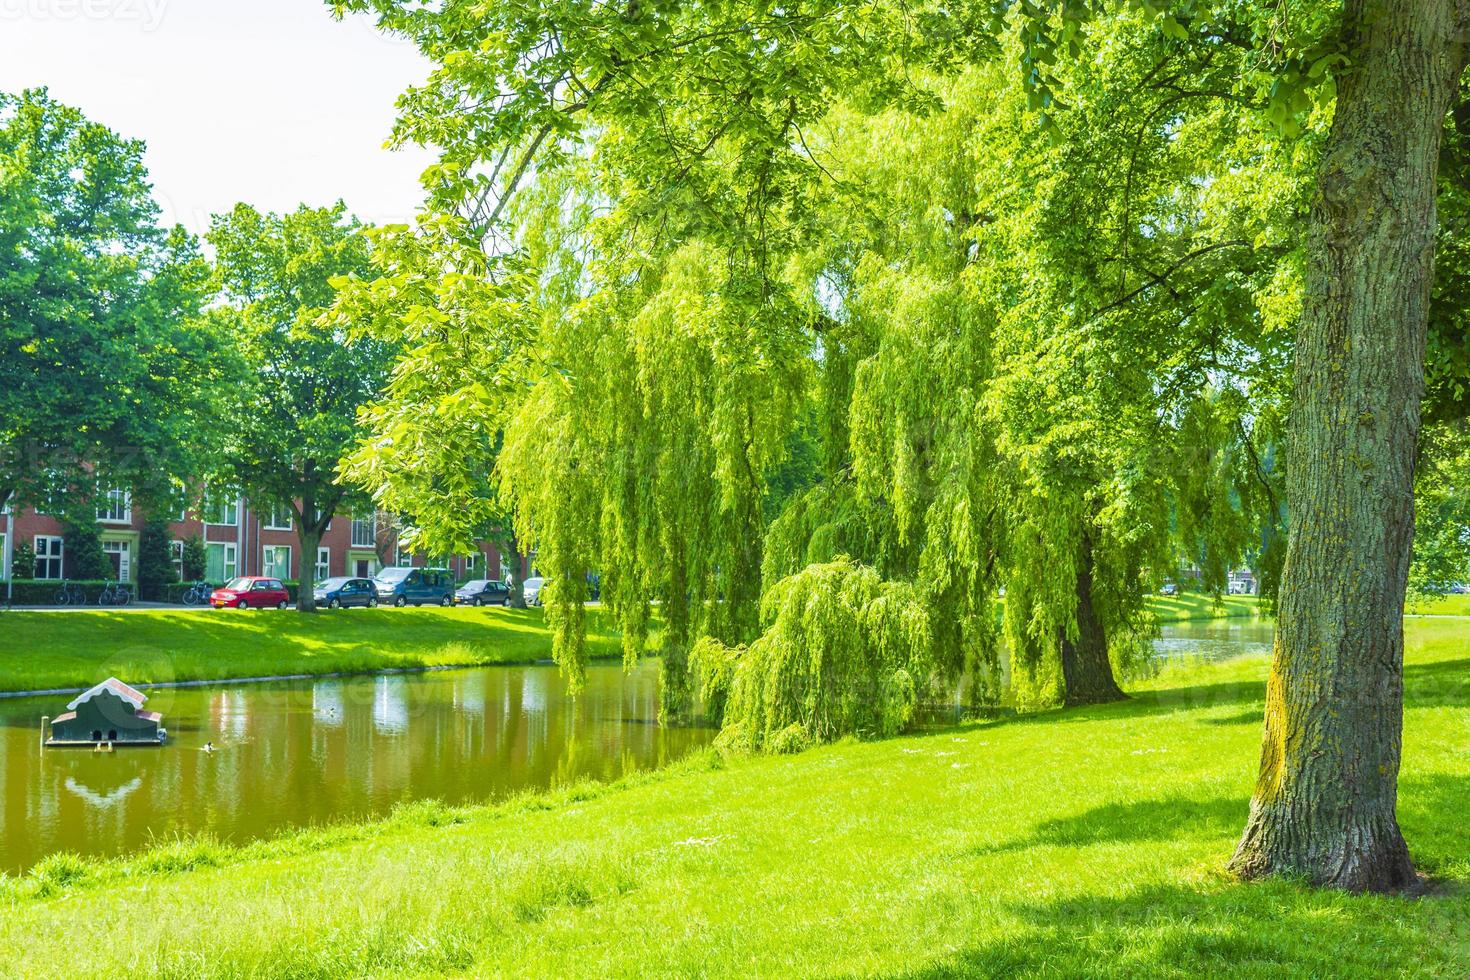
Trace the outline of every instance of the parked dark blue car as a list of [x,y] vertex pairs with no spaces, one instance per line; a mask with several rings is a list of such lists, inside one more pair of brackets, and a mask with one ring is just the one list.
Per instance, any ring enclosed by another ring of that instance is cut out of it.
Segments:
[[506,605],[509,600],[510,590],[504,582],[496,580],[473,580],[466,583],[457,590],[455,600],[457,604],[478,606],[489,605]]
[[378,597],[372,581],[366,579],[342,577],[333,577],[317,583],[314,588],[314,597],[317,605],[335,609],[353,606],[374,607],[378,604]]

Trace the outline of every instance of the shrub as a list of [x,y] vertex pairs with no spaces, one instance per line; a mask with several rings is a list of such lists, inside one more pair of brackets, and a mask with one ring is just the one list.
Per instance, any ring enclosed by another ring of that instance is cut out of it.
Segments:
[[[22,580],[18,579],[11,583],[12,600],[15,605],[49,606],[56,605],[56,598],[62,587],[63,582],[52,580]],[[69,580],[67,584],[82,591],[88,604],[95,605],[99,596],[104,588],[112,582],[108,579],[83,581]],[[3,585],[0,585],[0,600],[3,600]]]
[[139,597],[150,602],[164,599],[167,585],[175,580],[176,575],[173,564],[169,526],[167,522],[150,519],[145,525],[140,537],[137,579]]
[[102,545],[98,526],[93,522],[83,521],[79,523],[68,523],[64,532],[64,542],[66,561],[66,576],[73,579],[88,580],[110,580],[116,577],[113,566]]
[[12,557],[11,576],[16,579],[30,579],[34,577],[35,571],[35,556],[33,548],[29,543],[23,543],[15,546]]
[[829,564],[812,565],[774,585],[763,602],[764,633],[743,652],[705,641],[694,650],[694,667],[706,699],[724,700],[724,724],[719,740],[724,746],[755,751],[790,752],[849,735],[890,736],[905,728],[934,670],[930,618],[913,585],[883,581],[874,570],[843,557]]
[[194,582],[204,579],[207,569],[207,551],[204,543],[200,537],[196,535],[184,540],[182,560],[183,570],[183,577],[186,582]]

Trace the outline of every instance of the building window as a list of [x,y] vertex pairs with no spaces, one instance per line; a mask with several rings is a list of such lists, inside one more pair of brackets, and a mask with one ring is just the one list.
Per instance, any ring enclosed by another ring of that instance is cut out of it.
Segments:
[[290,505],[276,504],[269,510],[265,530],[286,531],[293,530],[293,518]]
[[263,548],[262,575],[269,578],[291,579],[290,570],[291,547],[273,545]]
[[131,495],[128,490],[113,489],[106,492],[101,501],[96,514],[97,520],[102,523],[125,524],[131,524],[132,520],[131,505]]
[[237,527],[239,524],[239,502],[237,498],[224,498],[208,497],[205,502],[203,510],[205,522],[211,525]]
[[61,580],[63,576],[64,541],[61,536],[37,535],[34,540],[35,562],[35,578],[41,580]]
[[399,566],[413,566],[413,553],[401,543],[396,548],[397,559],[395,563]]
[[375,517],[364,519],[353,519],[352,524],[352,546],[356,548],[375,548],[377,541],[377,530]]
[[[4,532],[0,532],[0,580],[7,580],[10,578],[8,542],[8,535]],[[0,509],[0,516],[9,512],[5,509]]]
[[174,581],[183,582],[183,559],[185,543],[181,540],[174,540],[170,542],[171,562],[174,569]]
[[230,543],[221,543],[216,542],[206,544],[206,581],[223,584],[235,578],[238,574],[237,545]]
[[318,548],[315,570],[316,579],[319,581],[330,577],[330,549],[325,547]]

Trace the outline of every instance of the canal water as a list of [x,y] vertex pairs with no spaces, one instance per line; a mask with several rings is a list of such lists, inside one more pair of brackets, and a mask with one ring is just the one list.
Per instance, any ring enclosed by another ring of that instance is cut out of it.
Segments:
[[158,840],[206,832],[233,843],[271,835],[286,828],[386,815],[397,803],[431,798],[454,804],[498,799],[526,789],[541,790],[587,779],[612,780],[632,771],[663,766],[713,739],[712,729],[658,726],[658,664],[644,663],[628,674],[619,666],[590,666],[583,695],[572,701],[555,666],[499,667],[308,681],[146,691],[148,709],[162,712],[170,741],[162,747],[121,749],[106,755],[83,749],[40,749],[40,717],[62,712],[71,696],[0,700],[0,872],[17,873],[58,850],[101,856],[136,851]]
[[[124,854],[179,835],[207,834],[237,843],[308,825],[384,816],[398,803],[432,798],[453,804],[496,800],[522,790],[542,790],[587,779],[612,780],[632,771],[660,767],[713,740],[712,729],[658,726],[658,664],[648,661],[628,673],[619,665],[589,667],[583,695],[571,700],[556,667],[495,667],[409,674],[149,691],[148,709],[162,712],[170,737],[167,745],[97,754],[85,749],[40,749],[40,717],[61,712],[70,696],[0,700],[0,872],[18,873],[50,854],[65,851],[98,856]],[[1270,651],[1271,625],[1242,620],[1166,627],[1155,648],[1163,661],[1209,660]]]

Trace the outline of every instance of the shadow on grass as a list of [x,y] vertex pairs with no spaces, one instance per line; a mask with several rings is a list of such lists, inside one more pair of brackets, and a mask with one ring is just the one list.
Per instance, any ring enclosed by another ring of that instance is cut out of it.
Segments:
[[1314,891],[1279,882],[1260,885],[1225,883],[1205,891],[1176,886],[1158,886],[1117,895],[1069,897],[1050,901],[1007,904],[998,909],[1000,937],[904,971],[885,974],[910,980],[956,977],[1031,975],[1066,976],[1376,976],[1407,973],[1464,974],[1470,962],[1463,924],[1468,902],[1458,897],[1433,899],[1361,898]]
[[1040,846],[1076,847],[1103,844],[1155,842],[1187,838],[1228,836],[1244,826],[1249,804],[1244,798],[1223,797],[1205,800],[1170,797],[1161,799],[1107,804],[1077,815],[1044,821],[1038,824],[1024,837],[996,845],[981,845],[962,852],[961,857],[976,857],[1021,851]]

